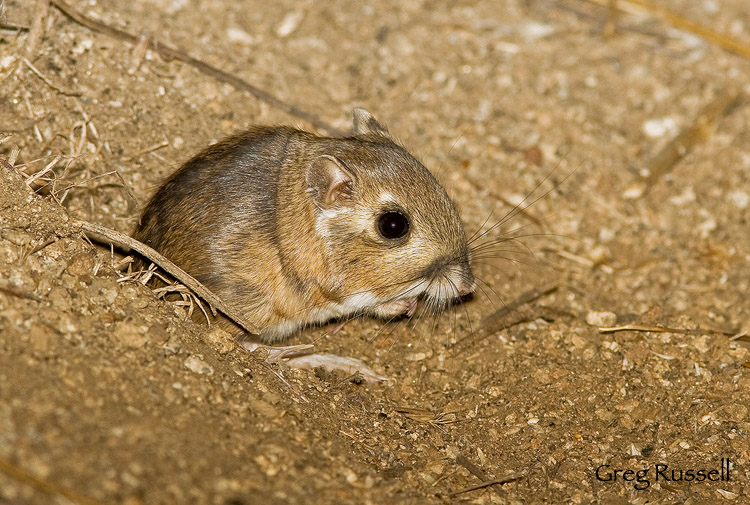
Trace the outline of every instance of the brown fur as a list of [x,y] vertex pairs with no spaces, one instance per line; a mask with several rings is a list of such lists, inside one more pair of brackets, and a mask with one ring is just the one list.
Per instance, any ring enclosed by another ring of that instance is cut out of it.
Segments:
[[[392,141],[385,130],[365,110],[355,110],[354,135],[348,138],[326,138],[288,127],[257,127],[213,145],[190,160],[164,183],[145,209],[136,238],[155,248],[238,309],[261,328],[264,340],[278,340],[313,322],[360,313],[390,316],[405,312],[404,308],[432,279],[453,276],[427,295],[438,308],[454,297],[472,291],[474,284],[464,229],[455,207],[435,178],[410,154]],[[404,239],[385,239],[377,232],[376,219],[384,211],[397,209],[409,217],[411,229]],[[425,279],[421,288],[403,293],[419,279]]]

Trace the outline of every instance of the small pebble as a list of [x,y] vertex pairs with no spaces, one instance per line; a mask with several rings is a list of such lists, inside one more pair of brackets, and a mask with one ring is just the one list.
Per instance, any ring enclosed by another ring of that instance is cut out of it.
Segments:
[[657,138],[662,137],[668,134],[673,135],[677,133],[677,125],[675,119],[667,116],[663,118],[656,118],[648,120],[642,126],[644,134],[651,138]]
[[113,334],[118,341],[127,347],[132,348],[141,348],[149,341],[147,328],[133,323],[131,322],[123,321],[116,324],[113,331]]
[[727,195],[730,200],[737,208],[742,209],[748,208],[750,205],[750,193],[744,191],[736,190],[732,190]]
[[214,371],[212,367],[205,362],[200,356],[196,355],[190,355],[185,361],[185,367],[194,372],[199,374],[212,375]]
[[54,331],[43,324],[41,324],[33,321],[30,327],[28,336],[30,347],[39,354],[47,354],[53,346],[55,342],[59,340],[59,336]]
[[54,286],[50,291],[48,297],[53,307],[63,312],[70,310],[71,306],[71,298],[68,290],[62,287],[58,286]]
[[72,275],[77,276],[91,274],[95,265],[94,257],[89,252],[83,252],[73,256],[73,257],[68,264],[67,268],[67,272]]
[[607,311],[599,312],[593,311],[587,313],[586,318],[586,323],[591,326],[606,327],[610,327],[614,325],[617,317],[615,313]]
[[204,335],[204,339],[215,349],[221,354],[227,353],[233,349],[235,345],[235,341],[231,334],[224,330],[218,327],[214,327]]
[[303,11],[292,11],[287,14],[275,29],[276,36],[283,38],[288,36],[297,29],[304,16]]
[[595,265],[600,265],[605,263],[611,258],[611,254],[608,248],[600,245],[592,248],[589,252],[589,257],[594,264]]

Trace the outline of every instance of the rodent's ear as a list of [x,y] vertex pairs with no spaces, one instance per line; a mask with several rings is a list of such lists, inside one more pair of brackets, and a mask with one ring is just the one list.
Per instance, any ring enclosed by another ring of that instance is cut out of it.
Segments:
[[387,128],[382,125],[373,117],[371,113],[364,109],[360,108],[355,108],[353,111],[353,130],[354,135],[379,135],[388,137],[389,135]]
[[352,200],[353,196],[355,183],[354,178],[341,160],[329,155],[322,155],[317,158],[308,166],[305,177],[308,190],[319,207],[326,209],[339,205],[345,205]]

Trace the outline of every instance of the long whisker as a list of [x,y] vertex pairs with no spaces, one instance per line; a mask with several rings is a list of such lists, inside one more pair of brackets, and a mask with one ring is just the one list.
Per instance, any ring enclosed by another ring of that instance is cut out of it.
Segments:
[[[535,219],[534,222],[530,222],[516,227],[510,230],[503,232],[500,236],[505,236],[510,235],[528,227],[535,226],[541,227],[541,224],[545,221],[549,221],[551,218],[551,216],[547,216],[540,219]],[[473,238],[467,239],[467,243],[470,245],[481,237],[471,236]],[[483,237],[487,235],[487,233],[483,233]],[[496,224],[491,228],[496,228]],[[472,246],[472,250],[476,246]],[[486,231],[490,231],[489,229]],[[493,209],[494,212],[494,206]]]
[[487,262],[488,261],[481,261],[476,263],[478,264],[476,265],[480,265],[493,268],[494,269],[501,274],[505,275],[507,274],[507,270],[495,264]]
[[[523,230],[529,227],[538,225],[535,223],[527,223],[506,231],[502,233],[494,239],[490,239],[486,242],[478,243],[480,244],[472,245],[469,249],[473,251],[492,241],[496,240],[498,238],[502,238],[511,237]],[[540,221],[548,220],[551,218],[549,217],[545,217]],[[540,232],[543,234],[550,233],[548,232]]]
[[501,237],[481,244],[472,249],[472,252],[492,247],[492,246],[522,238],[541,237],[556,237],[570,239],[583,243],[583,241],[563,234],[547,233],[528,233],[518,235]]
[[[456,146],[460,140],[464,137],[467,131],[469,130],[470,126],[466,126],[459,136],[458,136],[449,149],[446,153],[446,156],[450,154]],[[443,173],[441,172],[447,168],[447,164],[442,162],[440,167],[437,171],[435,176],[438,178],[442,177]]]
[[477,277],[477,281],[478,280],[482,283],[489,289],[493,292],[498,299],[503,305],[506,310],[508,307],[504,300],[491,285],[482,279]]
[[[415,313],[415,315],[411,317],[406,321],[405,326],[408,329],[410,323],[414,322],[412,329],[416,330],[416,326],[422,316]],[[389,354],[395,345],[396,341],[394,338],[387,351]],[[432,284],[432,280],[429,280],[428,283],[427,290],[431,289]],[[428,309],[425,303],[422,310],[423,313]],[[399,320],[397,324],[402,324],[403,320]],[[419,310],[419,305],[416,309]],[[390,333],[393,335],[393,332]]]
[[[453,281],[453,280],[446,276],[442,276],[454,289],[457,294],[459,291],[458,287]],[[471,319],[468,310],[465,305],[466,304],[462,304],[467,317],[467,321],[470,327],[470,333],[473,333],[473,330],[471,328]],[[456,314],[456,318],[454,321],[457,327],[457,316]],[[457,314],[457,310],[453,312]]]
[[[519,265],[523,265],[529,267],[537,266],[531,263],[518,260],[500,255],[493,256],[479,257],[480,260],[495,259],[502,259],[507,261],[513,265],[520,273],[521,271]],[[482,262],[476,262],[479,264],[491,265],[490,263]]]
[[487,293],[483,287],[479,284],[477,284],[477,288],[481,290],[486,299],[489,301],[493,308],[493,312],[494,311],[498,310],[494,302],[490,296]]
[[[472,254],[472,259],[473,259],[487,252],[498,252],[508,254],[519,254],[525,256],[534,256],[534,254],[523,241],[519,239],[516,245],[511,239],[504,242],[509,242],[508,246],[502,247],[497,247],[503,245],[503,242],[495,244],[491,247],[486,247],[480,248]],[[519,244],[522,247],[514,247]]]
[[[383,321],[379,328],[371,338],[365,340],[369,343],[376,341],[385,330],[387,328],[391,328],[391,330],[397,329],[390,326],[390,321]],[[392,336],[393,335],[392,331],[391,331],[388,336]],[[399,321],[397,325],[401,322]]]
[[539,266],[540,262],[534,257],[529,261],[512,256],[506,255],[499,253],[487,252],[476,257],[474,261],[475,265],[486,264],[491,266],[490,260],[500,259],[516,265],[523,265],[529,267]]
[[[537,190],[545,182],[557,171],[560,166],[560,162],[558,162],[554,169],[547,174],[527,195],[527,196],[512,209],[507,214],[491,227],[481,234],[473,239],[470,243],[484,236],[494,229],[500,226],[520,213],[527,209],[559,187],[577,171],[577,167],[569,173],[556,185],[529,203],[525,205],[524,204]],[[567,152],[566,155],[562,157],[561,161],[567,156]]]
[[486,219],[485,219],[476,231],[467,239],[467,243],[469,243],[473,242],[474,238],[479,234],[484,227],[491,218],[496,208],[496,203],[492,208]]

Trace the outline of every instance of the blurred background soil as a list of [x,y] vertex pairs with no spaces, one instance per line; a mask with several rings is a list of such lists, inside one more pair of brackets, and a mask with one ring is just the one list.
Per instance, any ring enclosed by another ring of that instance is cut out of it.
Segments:
[[[200,0],[70,0],[71,7],[89,18],[137,36],[135,44],[89,28],[40,1],[0,1],[0,254],[0,503],[29,504],[482,503],[750,503],[750,300],[750,85],[750,12],[744,3],[727,0],[666,0],[659,5],[739,43],[734,52],[676,22],[621,2],[628,13],[579,0],[317,2]],[[89,220],[129,234],[142,207],[162,180],[201,147],[255,123],[316,127],[187,64],[146,48],[151,40],[174,47],[347,130],[352,107],[366,107],[436,173],[458,204],[470,233],[510,217],[482,240],[502,240],[474,262],[480,282],[476,298],[440,316],[388,324],[364,318],[353,321],[331,337],[329,327],[307,329],[290,343],[315,343],[316,350],[359,358],[390,381],[374,384],[336,373],[285,369],[245,351],[220,332],[185,318],[185,308],[159,299],[148,287],[123,277],[122,253],[87,242],[75,220]],[[683,470],[719,469],[722,457],[730,459],[730,481],[655,481],[655,464]],[[596,479],[599,467],[651,471],[649,485]],[[682,133],[677,156],[659,166],[659,153]],[[506,477],[508,482],[465,492],[472,485]],[[611,326],[628,326],[629,330],[604,333]]]

